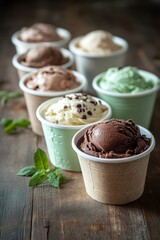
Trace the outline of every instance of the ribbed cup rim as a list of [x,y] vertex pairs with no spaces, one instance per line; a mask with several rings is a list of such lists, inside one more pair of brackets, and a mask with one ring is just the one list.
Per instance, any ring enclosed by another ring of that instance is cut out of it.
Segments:
[[20,79],[19,83],[19,87],[26,93],[28,93],[32,95],[47,97],[56,97],[72,93],[77,92],[79,92],[86,88],[87,81],[86,77],[82,74],[76,71],[72,70],[70,70],[75,76],[77,80],[77,81],[81,83],[80,86],[77,87],[69,90],[63,91],[46,91],[48,92],[37,91],[27,88],[25,84],[26,80],[35,73],[38,71],[34,71],[30,73],[26,74]]
[[122,46],[122,48],[114,52],[104,55],[100,55],[93,53],[86,52],[79,49],[80,48],[75,47],[75,44],[79,42],[79,40],[83,38],[85,36],[81,36],[76,38],[75,38],[70,41],[69,46],[70,51],[74,53],[76,55],[77,55],[90,58],[90,57],[93,58],[108,58],[119,55],[124,54],[128,49],[128,42],[122,38],[121,38],[117,36],[113,36],[113,41],[118,44]]
[[139,70],[139,74],[140,73],[144,76],[149,76],[155,82],[155,86],[152,88],[148,90],[140,91],[142,92],[132,93],[122,93],[114,92],[107,90],[101,88],[98,83],[103,76],[104,76],[106,72],[101,73],[94,77],[92,84],[93,89],[97,92],[110,96],[125,98],[125,97],[129,98],[128,97],[132,98],[131,97],[143,96],[148,95],[157,91],[160,89],[160,79],[154,74],[153,73],[142,70]]
[[[155,146],[155,139],[152,133],[147,129],[139,125],[138,126],[140,129],[141,135],[145,135],[150,138],[151,138],[151,142],[150,146],[147,150],[142,153],[130,157],[122,158],[103,158],[95,157],[91,155],[87,154],[80,150],[77,146],[77,144],[81,138],[84,134],[85,131],[90,128],[90,126],[85,127],[82,129],[81,129],[73,136],[72,141],[72,146],[74,150],[77,154],[78,155],[86,159],[86,160],[98,162],[103,163],[122,163],[134,161],[141,159],[146,156],[150,154],[154,148]],[[94,123],[93,125],[95,125]]]
[[[84,127],[85,126],[89,126],[93,124],[93,123],[91,123],[87,124],[74,126],[70,125],[65,125],[52,123],[46,120],[43,116],[43,112],[53,103],[57,102],[60,98],[60,97],[52,99],[51,99],[44,102],[37,108],[36,115],[40,122],[51,127],[65,129],[76,129],[78,130]],[[99,122],[104,121],[110,118],[112,114],[112,110],[109,104],[99,98],[91,96],[94,98],[94,99],[98,101],[99,100],[101,101],[103,105],[105,105],[108,109],[107,115],[99,120],[95,122],[94,123],[98,123]]]
[[[37,68],[35,67],[29,67],[22,64],[18,61],[19,57],[24,54],[25,54],[25,52],[21,54],[16,54],[12,59],[12,63],[15,68],[19,70],[21,70],[27,72],[31,72],[35,71],[39,69],[37,66]],[[62,65],[57,65],[64,68],[69,68],[74,63],[74,59],[73,55],[69,50],[62,48],[61,48],[55,47],[60,50],[63,56],[68,57],[68,62]],[[48,46],[54,47],[53,46],[48,44]]]

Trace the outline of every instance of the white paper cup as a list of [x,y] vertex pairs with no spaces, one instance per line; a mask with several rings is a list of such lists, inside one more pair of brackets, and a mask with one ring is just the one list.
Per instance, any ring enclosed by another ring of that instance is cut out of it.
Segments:
[[[43,42],[43,44],[50,45],[52,45],[54,47],[59,47],[66,48],[71,38],[71,35],[69,31],[65,29],[61,28],[58,28],[56,29],[58,34],[62,39],[58,41],[52,42]],[[30,48],[35,46],[40,43],[35,42],[37,43],[32,43],[24,42],[19,39],[18,38],[18,37],[20,33],[20,31],[18,31],[14,33],[11,38],[12,43],[14,44],[17,52],[18,53],[20,54],[25,52],[26,51]]]
[[122,47],[121,49],[110,54],[104,55],[98,55],[91,53],[90,53],[83,51],[76,47],[76,45],[82,38],[83,37],[78,37],[70,41],[69,46],[70,51],[74,54],[75,58],[75,62],[77,71],[78,71],[85,75],[88,81],[88,90],[92,89],[92,81],[95,76],[100,73],[111,67],[121,67],[124,65],[128,48],[128,43],[123,39],[119,37],[113,36],[113,41],[117,44],[121,45]]
[[[85,126],[89,126],[94,123],[90,123],[85,125],[72,126],[68,125],[55,124],[48,121],[44,119],[44,113],[48,107],[59,100],[59,98],[55,98],[47,101],[41,104],[38,108],[36,113],[38,118],[42,125],[43,130],[48,151],[51,163],[55,166],[60,168],[64,170],[73,171],[81,171],[80,165],[76,154],[72,148],[71,143],[72,138],[73,136],[77,131]],[[107,105],[108,110],[107,114],[96,123],[110,118],[112,112],[110,107],[106,102],[102,101],[101,101],[106,107]],[[93,99],[99,100],[101,99],[93,97],[95,98]]]
[[126,120],[131,119],[137,124],[141,125],[146,128],[149,128],[152,117],[153,112],[157,93],[160,87],[160,82],[159,78],[155,75],[149,72],[141,70],[139,70],[139,73],[144,77],[153,81],[154,85],[154,87],[145,91],[134,93],[118,93],[110,91],[103,89],[99,86],[99,82],[102,77],[103,77],[105,73],[102,73],[96,76],[93,80],[93,88],[96,92],[98,96],[99,97],[111,105],[113,112],[112,117]]
[[[30,72],[33,72],[38,70],[40,68],[30,67],[26,66],[20,63],[19,61],[20,57],[22,54],[17,54],[13,57],[12,62],[13,66],[16,68],[19,76],[19,79],[21,79],[21,77]],[[68,50],[63,48],[59,48],[59,49],[61,52],[63,56],[68,58],[68,60],[65,64],[61,65],[60,66],[66,69],[67,68],[72,68],[72,67],[74,63],[74,58],[72,53]]]
[[100,158],[89,155],[80,150],[78,146],[77,146],[79,141],[83,136],[85,131],[88,127],[80,130],[75,134],[72,140],[72,146],[74,150],[77,154],[79,159],[85,186],[86,190],[89,196],[98,201],[103,203],[110,204],[119,205],[128,203],[137,199],[143,194],[149,159],[151,153],[155,146],[155,141],[154,137],[151,132],[144,128],[140,126],[141,135],[145,135],[150,138],[151,138],[151,142],[150,146],[147,150],[140,154],[134,156],[123,158],[113,158],[115,159],[107,158]]
[[42,129],[41,124],[38,120],[36,116],[36,111],[39,105],[43,102],[52,98],[65,95],[68,94],[78,92],[82,92],[86,87],[86,79],[82,74],[72,70],[72,72],[75,76],[78,82],[82,83],[77,87],[73,89],[68,90],[59,92],[60,91],[45,92],[33,90],[26,87],[25,83],[26,81],[33,73],[31,73],[24,75],[21,79],[19,83],[19,85],[21,89],[24,93],[24,95],[29,116],[31,123],[31,125],[33,132],[39,135],[43,136],[43,132]]

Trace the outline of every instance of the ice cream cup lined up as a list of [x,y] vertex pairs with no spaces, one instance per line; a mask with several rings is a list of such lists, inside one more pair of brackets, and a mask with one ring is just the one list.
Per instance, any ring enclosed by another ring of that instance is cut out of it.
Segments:
[[[21,54],[17,54],[13,57],[12,62],[13,65],[17,70],[19,77],[20,80],[25,74],[36,71],[39,69],[38,67],[26,66],[19,61],[22,55],[25,54],[25,53]],[[62,48],[58,48],[58,49],[61,53],[63,56],[64,57],[68,58],[67,62],[61,65],[57,65],[62,67],[65,68],[72,68],[72,67],[74,63],[74,59],[72,54],[69,50]],[[48,64],[45,65],[41,67],[44,67],[48,65]],[[38,45],[39,47],[41,46],[39,45]],[[49,65],[51,65],[50,63]]]
[[[106,72],[104,72],[96,76],[93,80],[93,87],[96,92],[97,96],[99,97],[110,104],[112,108],[113,114],[112,112],[112,117],[122,119],[126,119],[124,120],[130,119],[134,120],[137,124],[141,125],[146,128],[149,128],[152,117],[153,112],[157,93],[160,87],[160,82],[159,78],[155,75],[149,72],[141,70],[138,70],[138,73],[143,77],[152,81],[153,83],[153,87],[136,92],[132,92],[125,93],[121,92],[117,92],[111,89],[107,89],[107,84],[106,86],[106,90],[105,88],[100,86],[101,79],[105,76]],[[124,79],[122,78],[123,82],[116,85],[117,89],[121,87],[122,87]],[[128,86],[132,85],[131,84],[129,80],[128,82]],[[116,77],[114,80],[114,85],[116,81]]]
[[[19,30],[12,35],[11,40],[15,47],[18,54],[21,54],[28,50],[28,49],[37,45],[38,44],[40,43],[36,42],[25,42],[19,39],[19,36],[21,32],[21,30]],[[59,47],[66,48],[71,38],[71,35],[69,31],[65,29],[61,28],[56,28],[56,30],[58,34],[61,38],[60,40],[56,41],[45,42],[44,40],[43,44],[49,45],[48,44],[53,46],[54,47]]]
[[[57,124],[49,121],[45,119],[44,114],[48,108],[50,106],[54,103],[58,102],[60,98],[56,98],[47,101],[41,104],[38,108],[36,113],[38,118],[42,125],[43,130],[46,143],[50,159],[51,162],[54,166],[59,167],[64,170],[72,171],[76,171],[80,172],[81,170],[77,156],[73,150],[71,145],[71,141],[73,136],[77,131],[85,126],[88,126],[92,124],[94,124],[90,122],[85,124],[77,125],[71,125]],[[102,102],[99,98],[93,97],[94,101],[98,101],[100,100],[103,105],[107,107],[107,112],[101,116],[101,115],[95,117],[98,119],[93,122],[97,122],[105,120],[110,118],[112,113],[110,106],[105,102],[102,99]]]
[[34,90],[27,87],[26,84],[27,80],[35,73],[37,73],[37,71],[35,72],[29,73],[23,76],[20,81],[19,84],[19,86],[24,93],[24,95],[28,112],[30,121],[31,121],[31,125],[33,132],[41,136],[43,136],[43,133],[41,125],[39,121],[36,116],[36,111],[39,105],[49,99],[57,97],[76,92],[84,91],[86,87],[86,77],[81,74],[75,71],[71,70],[70,70],[76,78],[78,83],[80,83],[80,85],[74,88],[63,91],[44,91]]
[[85,153],[79,147],[79,143],[86,131],[91,127],[86,127],[78,131],[74,136],[72,140],[72,146],[77,155],[79,159],[85,186],[86,191],[90,197],[100,202],[108,204],[120,205],[128,203],[137,199],[143,194],[149,159],[151,153],[155,146],[155,141],[154,137],[151,132],[144,128],[139,126],[141,134],[151,139],[150,145],[147,150],[139,154],[127,157],[117,158],[102,158],[93,156]]
[[[113,66],[118,67],[120,67],[124,65],[128,48],[128,42],[123,39],[119,37],[115,36],[112,37],[113,43],[118,45],[122,47],[121,48],[116,50],[116,51],[107,52],[103,51],[103,46],[100,53],[98,52],[94,52],[94,48],[89,51],[85,51],[77,46],[79,43],[86,36],[81,36],[76,38],[75,38],[70,41],[69,46],[70,51],[74,54],[75,58],[75,62],[77,71],[78,71],[86,76],[88,81],[88,89],[92,89],[92,81],[95,76],[100,73]],[[91,39],[86,41],[87,47],[89,46],[87,45],[91,45],[93,44],[91,43],[95,41]],[[97,32],[99,31],[94,31]]]

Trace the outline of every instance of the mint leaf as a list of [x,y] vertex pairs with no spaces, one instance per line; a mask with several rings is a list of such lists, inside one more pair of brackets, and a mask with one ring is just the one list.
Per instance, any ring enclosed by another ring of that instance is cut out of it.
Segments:
[[34,154],[34,159],[35,165],[37,169],[45,169],[45,170],[49,169],[50,165],[49,167],[49,162],[48,158],[46,154],[42,149],[38,148],[37,149]]
[[30,121],[26,119],[13,119],[3,118],[2,120],[1,118],[0,125],[2,125],[4,127],[4,131],[8,134],[12,133],[17,130],[19,129],[17,128],[26,128],[30,125]]
[[14,123],[16,127],[20,127],[24,128],[29,126],[30,125],[30,121],[27,119],[14,119],[13,123]]
[[0,122],[0,125],[5,127],[6,126],[8,125],[13,121],[7,118],[2,118]]
[[16,175],[19,176],[33,176],[36,172],[37,170],[35,166],[27,166],[29,167],[25,167],[20,170]]
[[18,92],[14,92],[0,91],[0,97],[2,97],[1,101],[1,105],[5,105],[8,101],[9,99],[13,98],[17,98],[23,96],[23,94]]
[[52,187],[59,188],[61,184],[65,182],[67,179],[61,172],[60,168],[54,167],[55,168],[50,168],[49,164],[49,160],[46,153],[41,149],[39,148],[38,147],[34,154],[34,158],[35,166],[30,166],[22,168],[17,174],[19,176],[31,176],[31,178],[29,182],[29,186],[37,186],[41,184],[45,181],[47,180],[50,184]]
[[18,98],[23,96],[23,94],[18,92],[11,92],[9,93],[8,94],[9,98]]
[[66,177],[61,173],[59,168],[55,168],[51,171],[52,172],[48,174],[48,180],[51,185],[56,188],[59,188],[61,184],[65,182],[66,181]]
[[38,170],[31,178],[29,182],[29,186],[37,186],[41,184],[46,180],[48,179],[46,178],[48,178],[45,170]]

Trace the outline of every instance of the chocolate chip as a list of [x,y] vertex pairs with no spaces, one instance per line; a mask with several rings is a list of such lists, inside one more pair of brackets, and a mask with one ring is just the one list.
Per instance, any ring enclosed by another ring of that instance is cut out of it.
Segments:
[[77,108],[81,108],[81,104],[77,104],[76,108],[77,106]]
[[68,106],[66,105],[64,105],[64,109],[68,108]]
[[58,124],[58,120],[56,120],[56,124]]
[[84,115],[83,114],[82,119],[87,119],[87,117],[88,116]]
[[87,112],[88,115],[92,115],[92,112],[90,111]]

